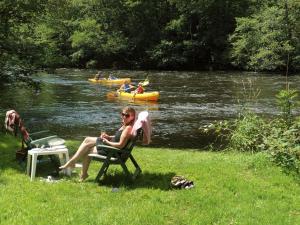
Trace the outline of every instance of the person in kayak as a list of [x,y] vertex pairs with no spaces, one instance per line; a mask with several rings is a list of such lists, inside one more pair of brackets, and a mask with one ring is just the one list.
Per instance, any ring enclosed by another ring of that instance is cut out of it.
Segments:
[[94,78],[95,80],[99,80],[104,79],[103,74],[100,70],[95,76]]
[[143,94],[144,93],[144,89],[141,82],[138,84],[138,86],[134,92],[132,93],[137,94]]
[[108,80],[117,80],[118,78],[114,76],[111,74],[110,74],[108,78]]
[[119,92],[123,92],[132,93],[130,92],[136,88],[132,85],[131,85],[129,81],[125,81],[118,90]]
[[107,145],[121,149],[124,148],[132,136],[131,135],[132,130],[135,120],[136,112],[134,108],[126,106],[128,107],[123,108],[121,114],[122,126],[116,131],[115,135],[111,136],[102,131],[100,137],[86,137],[79,147],[77,151],[70,160],[63,165],[59,167],[59,169],[74,168],[77,161],[82,157],[82,169],[80,177],[80,181],[84,181],[88,176],[88,169],[90,164],[91,158],[87,155],[90,153],[97,153],[103,155],[107,154],[106,150],[96,149],[96,145],[100,144]]

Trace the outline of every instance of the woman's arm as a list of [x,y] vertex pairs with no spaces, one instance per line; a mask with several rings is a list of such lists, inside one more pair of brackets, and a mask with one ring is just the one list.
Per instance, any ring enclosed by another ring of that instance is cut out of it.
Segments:
[[125,90],[124,86],[126,85],[122,84],[118,90],[119,91],[124,91]]
[[119,142],[114,142],[110,141],[105,138],[103,138],[103,143],[107,144],[114,147],[122,149],[126,145],[128,141],[131,137],[131,134],[132,126],[127,126],[122,132]]
[[100,138],[103,139],[111,140],[115,137],[113,136],[111,136],[104,132],[105,133],[101,133]]
[[130,89],[133,90],[136,88],[135,86],[131,85],[130,84]]

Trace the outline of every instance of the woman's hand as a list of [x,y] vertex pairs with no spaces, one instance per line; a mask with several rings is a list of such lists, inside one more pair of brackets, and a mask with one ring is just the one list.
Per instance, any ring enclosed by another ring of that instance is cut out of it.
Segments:
[[109,141],[105,138],[102,138],[102,142],[105,144],[109,143],[107,142]]
[[101,132],[100,138],[102,139],[106,138],[104,139],[108,139],[110,136],[104,132]]

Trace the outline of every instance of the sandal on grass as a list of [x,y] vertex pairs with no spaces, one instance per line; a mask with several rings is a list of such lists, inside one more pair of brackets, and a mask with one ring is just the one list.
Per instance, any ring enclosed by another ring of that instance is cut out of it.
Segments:
[[170,184],[170,185],[172,188],[185,189],[189,189],[193,187],[194,187],[194,182],[192,181],[187,180],[186,178],[182,176],[177,175],[173,177],[172,178]]

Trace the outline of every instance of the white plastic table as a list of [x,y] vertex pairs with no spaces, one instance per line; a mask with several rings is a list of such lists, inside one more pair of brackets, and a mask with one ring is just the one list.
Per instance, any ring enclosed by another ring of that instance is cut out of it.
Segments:
[[[61,164],[64,163],[69,160],[69,155],[68,150],[64,145],[62,146],[57,146],[49,148],[34,148],[28,151],[27,162],[27,172],[28,176],[30,173],[31,177],[31,182],[35,177],[37,160],[37,157],[40,155],[59,155],[59,157]],[[66,169],[65,168],[64,173],[70,176],[71,175],[71,171],[70,169]],[[30,166],[31,168],[31,174],[30,171]]]

